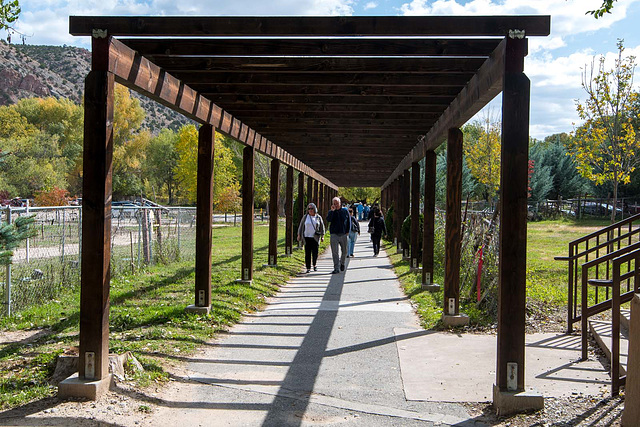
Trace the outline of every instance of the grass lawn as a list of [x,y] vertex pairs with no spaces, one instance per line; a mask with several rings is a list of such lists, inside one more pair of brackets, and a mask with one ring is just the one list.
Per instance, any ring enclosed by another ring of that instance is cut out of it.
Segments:
[[[148,267],[134,275],[122,276],[112,280],[110,298],[110,353],[132,351],[145,367],[145,372],[132,380],[141,386],[156,381],[164,381],[168,378],[161,366],[173,357],[188,355],[220,331],[239,321],[243,313],[254,311],[262,306],[266,297],[272,295],[292,276],[299,272],[304,263],[304,251],[295,251],[292,257],[284,257],[284,239],[280,238],[278,268],[262,267],[267,260],[268,226],[256,224],[254,236],[254,281],[250,284],[239,284],[234,281],[240,277],[241,263],[241,227],[216,227],[213,232],[212,279],[212,309],[209,316],[201,316],[185,313],[185,307],[194,301],[194,266],[193,261]],[[78,343],[79,307],[79,285],[47,303],[24,310],[9,318],[0,318],[0,331],[27,331],[36,334],[32,337],[0,346],[0,409],[4,410],[53,394],[57,389],[46,382],[55,369],[56,355],[74,350]],[[330,239],[326,239],[320,250],[325,249]],[[284,236],[284,227],[280,227],[279,236]]]
[[[537,327],[563,330],[567,326],[559,324],[566,320],[567,288],[567,262],[555,261],[554,256],[567,255],[569,242],[610,224],[607,220],[550,220],[529,223],[527,237],[527,298],[528,322],[545,323]],[[402,260],[401,254],[396,254],[396,247],[389,242],[385,242],[385,247],[405,291],[412,298],[424,328],[442,328],[441,320],[443,301],[443,290],[434,293],[421,290],[421,274],[410,272],[408,260]],[[478,308],[471,289],[461,289],[461,312],[470,316],[470,327],[483,329],[495,326],[495,319],[491,314]],[[434,266],[434,283],[443,284],[443,266],[442,261]],[[476,262],[471,265],[461,267],[461,278],[471,269],[471,275],[475,276]]]
[[[194,266],[192,261],[148,267],[134,275],[121,276],[112,280],[110,320],[110,352],[117,353],[131,351],[143,364],[146,372],[128,379],[141,386],[154,382],[166,381],[168,377],[162,366],[173,359],[188,355],[220,331],[239,321],[243,313],[254,311],[262,306],[266,297],[271,295],[303,266],[304,251],[294,251],[293,257],[283,257],[284,240],[279,241],[280,255],[277,268],[262,267],[267,258],[268,226],[256,224],[254,239],[254,282],[249,285],[236,283],[241,268],[241,227],[215,227],[213,233],[212,311],[207,317],[184,313],[185,307],[194,301]],[[54,394],[56,389],[47,382],[55,367],[56,356],[64,352],[72,352],[78,342],[79,306],[79,290],[78,286],[67,290],[45,304],[22,311],[10,318],[0,318],[0,331],[24,331],[25,336],[35,334],[31,338],[18,340],[0,347],[0,409],[7,409]],[[527,286],[528,323],[535,319],[546,327],[552,322],[561,328],[566,304],[566,263],[552,260],[554,256],[567,254],[568,242],[606,225],[606,221],[557,221],[530,222],[528,229]],[[433,293],[420,290],[420,275],[409,271],[409,261],[404,261],[392,245],[386,242],[386,248],[406,293],[412,298],[424,328],[439,328],[442,309],[442,291]],[[462,290],[461,311],[470,316],[471,328],[486,329],[495,324],[493,314],[484,307],[476,307],[473,289]],[[443,269],[441,262],[435,266],[434,282],[443,284]],[[475,272],[473,264],[461,270],[461,277],[471,277],[467,271]],[[279,236],[284,235],[284,227],[280,227]],[[321,250],[325,249],[328,242],[321,243]]]

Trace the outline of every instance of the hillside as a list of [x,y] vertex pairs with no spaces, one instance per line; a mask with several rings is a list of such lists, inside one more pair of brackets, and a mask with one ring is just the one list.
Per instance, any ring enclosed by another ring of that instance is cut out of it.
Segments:
[[[84,80],[90,69],[91,53],[86,49],[68,46],[18,45],[9,45],[4,41],[0,41],[0,101],[0,105],[10,105],[23,98],[52,96],[70,99],[77,103],[81,103],[84,86]],[[165,127],[175,129],[191,121],[169,109],[146,98],[133,93],[140,101],[147,115],[143,125],[156,132]]]

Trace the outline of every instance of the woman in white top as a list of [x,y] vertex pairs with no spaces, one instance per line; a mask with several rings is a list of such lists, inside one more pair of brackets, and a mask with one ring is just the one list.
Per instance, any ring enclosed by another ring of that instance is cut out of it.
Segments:
[[305,247],[305,256],[306,272],[309,273],[311,269],[312,265],[315,272],[317,271],[316,262],[317,262],[319,242],[324,240],[325,228],[321,215],[317,215],[317,206],[313,203],[309,203],[306,214],[302,218],[298,228],[297,239],[298,241],[303,243]]

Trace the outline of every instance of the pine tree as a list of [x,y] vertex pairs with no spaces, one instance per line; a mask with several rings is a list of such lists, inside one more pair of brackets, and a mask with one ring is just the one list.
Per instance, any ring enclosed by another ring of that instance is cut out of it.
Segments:
[[20,216],[11,224],[6,223],[4,222],[0,223],[0,265],[5,266],[12,263],[13,251],[22,242],[27,238],[31,237],[35,234],[36,230],[31,227],[35,220],[34,215],[29,216]]

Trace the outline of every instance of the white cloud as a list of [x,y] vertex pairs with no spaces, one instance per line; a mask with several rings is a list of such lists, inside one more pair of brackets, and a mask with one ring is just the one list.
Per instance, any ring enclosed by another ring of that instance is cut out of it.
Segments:
[[22,2],[22,13],[15,29],[29,36],[26,41],[31,44],[70,44],[87,46],[89,42],[86,38],[71,37],[68,33],[68,16],[73,15],[83,16],[112,15],[152,15],[239,16],[281,16],[304,15],[324,16],[353,15],[355,0],[277,0],[265,1],[261,0],[227,1],[194,0],[179,2],[172,0],[34,0]]
[[551,39],[541,40],[536,46],[544,45],[548,50],[564,46],[563,38],[586,32],[591,32],[606,28],[610,28],[616,23],[624,19],[630,6],[640,0],[628,0],[624,2],[617,2],[611,14],[607,14],[599,19],[595,19],[590,15],[585,15],[586,11],[595,9],[601,5],[602,0],[506,0],[499,2],[492,0],[475,0],[462,4],[457,0],[414,0],[399,7],[403,15],[544,15],[551,15]]
[[364,10],[367,10],[376,8],[379,5],[375,2],[371,1],[372,2],[368,2],[364,7]]

